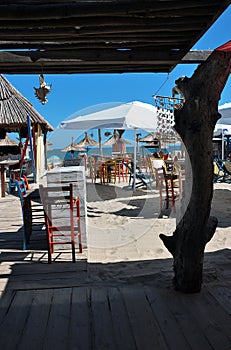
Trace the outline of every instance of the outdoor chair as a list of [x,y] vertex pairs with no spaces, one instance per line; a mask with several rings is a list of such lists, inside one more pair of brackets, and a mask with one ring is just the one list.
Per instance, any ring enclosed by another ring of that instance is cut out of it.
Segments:
[[214,173],[213,181],[216,182],[231,182],[231,162],[229,161],[225,161],[217,159],[213,161],[213,175]]
[[23,179],[21,178],[19,179],[14,181],[14,186],[16,187],[18,195],[20,199],[20,200],[22,204],[24,200],[24,196],[26,195],[26,185]]
[[156,169],[163,169],[161,168],[166,166],[165,165],[164,160],[157,158],[159,159],[149,156],[148,160],[149,162],[149,167],[150,171],[156,182],[156,188],[158,188],[158,180],[156,172]]
[[225,177],[225,172],[224,170],[222,161],[216,160],[214,160],[213,163],[213,181],[216,182],[223,182]]
[[31,192],[28,192],[27,189],[26,184],[23,178],[18,179],[20,180],[15,180],[16,193],[17,193],[20,199],[22,211],[23,224],[24,228],[23,243],[23,250],[25,250],[27,245],[29,242],[33,229],[37,225],[44,225],[44,215],[39,194],[34,195],[35,191],[32,191],[33,195],[31,197]]
[[229,183],[231,180],[231,162],[227,161],[223,161],[222,167],[224,172],[223,181],[227,181],[227,179]]
[[92,181],[92,183],[95,183],[97,178],[97,167],[95,159],[92,156],[89,160],[89,167],[90,173],[90,177]]
[[65,249],[64,246],[69,245],[71,246],[72,254],[72,262],[76,261],[75,255],[76,239],[78,238],[79,253],[82,253],[81,231],[80,214],[80,201],[79,197],[75,198],[73,196],[73,184],[61,186],[53,186],[45,187],[42,185],[39,186],[40,194],[42,200],[44,211],[46,228],[48,245],[48,263],[52,263],[52,255],[54,252],[55,246],[59,246],[60,249]]
[[170,205],[170,201],[172,203],[172,207],[175,211],[175,200],[176,196],[174,190],[174,183],[175,177],[173,176],[167,175],[164,167],[160,167],[162,168],[155,168],[155,175],[159,192],[160,198],[160,210],[167,209],[169,209]]
[[178,164],[174,164],[177,179],[175,180],[174,181],[174,188],[176,187],[178,188],[179,198],[179,202],[183,201],[182,200],[184,187],[185,185],[185,169],[183,168]]
[[105,167],[106,183],[111,183],[116,184],[117,172],[117,164],[115,160],[109,160],[105,162]]
[[[154,180],[151,176],[147,176],[147,174],[141,173],[139,167],[136,167],[135,180],[135,186],[136,188],[145,187],[150,190],[152,190],[152,184]],[[131,165],[129,165],[125,162],[124,161],[124,166],[128,169],[129,175],[129,186],[134,186],[134,175],[133,166],[133,162],[131,162]]]
[[10,170],[9,179],[9,194],[14,192],[16,188],[16,180],[19,181],[23,178],[25,185],[27,191],[29,189],[29,185],[26,173],[27,169],[25,165],[23,164],[21,168],[22,169],[12,169]]

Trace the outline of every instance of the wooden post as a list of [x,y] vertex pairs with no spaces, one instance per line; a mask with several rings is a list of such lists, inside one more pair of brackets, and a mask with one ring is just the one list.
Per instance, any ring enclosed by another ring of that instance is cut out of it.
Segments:
[[175,271],[174,283],[175,289],[186,293],[199,292],[201,288],[203,273],[203,267],[204,249],[207,243],[213,237],[217,224],[217,219],[214,217],[210,217],[211,204],[213,193],[213,167],[212,138],[215,125],[220,116],[218,112],[218,104],[221,93],[229,76],[231,67],[231,52],[214,51],[205,63],[199,66],[190,79],[185,77],[176,81],[177,86],[181,91],[185,99],[185,103],[182,109],[175,112],[175,128],[185,145],[191,165],[192,175],[190,180],[188,167],[186,170],[186,188],[191,185],[192,190],[188,205],[183,199],[183,204],[185,211],[172,236],[166,236],[163,234],[159,235],[164,244],[173,256],[174,260],[174,273]]
[[36,179],[36,169],[34,155],[33,145],[32,138],[31,125],[30,118],[31,117],[27,116],[28,129],[28,133],[30,142],[31,154],[32,161],[32,165],[34,180],[35,184],[37,182]]
[[5,197],[5,167],[2,163],[1,166],[1,197]]

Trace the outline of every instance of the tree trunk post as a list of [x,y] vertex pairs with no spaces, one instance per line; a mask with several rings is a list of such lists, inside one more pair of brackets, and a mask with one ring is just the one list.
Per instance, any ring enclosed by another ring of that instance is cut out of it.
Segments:
[[176,81],[177,86],[183,94],[185,101],[183,109],[175,111],[175,129],[182,139],[186,148],[191,167],[186,166],[186,180],[185,185],[186,191],[191,187],[191,195],[187,204],[183,198],[182,209],[185,205],[185,210],[182,218],[177,223],[176,229],[172,236],[167,236],[160,234],[163,243],[173,256],[174,260],[174,285],[175,289],[185,293],[190,293],[199,292],[201,288],[203,273],[203,263],[205,246],[215,233],[217,222],[216,217],[210,217],[211,204],[213,193],[213,169],[212,138],[215,125],[220,116],[218,112],[218,103],[223,89],[230,73],[231,56],[231,52],[214,51],[206,61],[198,67],[191,78],[181,78]]

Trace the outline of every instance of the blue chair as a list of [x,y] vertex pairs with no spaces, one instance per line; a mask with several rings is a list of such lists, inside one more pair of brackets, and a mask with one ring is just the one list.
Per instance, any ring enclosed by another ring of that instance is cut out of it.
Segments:
[[[143,187],[145,186],[147,189],[151,190],[153,189],[151,185],[154,181],[155,180],[143,173],[141,173],[139,168],[137,165],[136,170],[136,176],[135,174],[136,180],[136,188]],[[131,185],[131,181],[133,178],[132,184],[132,188],[134,184],[134,179],[133,162],[131,162],[131,166],[127,164],[124,161],[124,166],[128,169],[129,173],[129,185]]]
[[[24,224],[24,226],[25,228],[25,224],[24,203],[24,197],[26,194],[26,188],[24,180],[22,178],[19,180],[14,180],[14,185],[17,191],[17,193],[20,199],[21,203],[22,212],[22,216]],[[27,239],[26,234],[25,229],[24,229],[23,236],[23,250],[26,250],[26,244],[28,240],[28,237]]]
[[20,169],[12,169],[10,170],[9,179],[9,191],[8,189],[9,194],[14,193],[17,188],[17,185],[16,180],[19,181],[24,180],[26,188],[27,189],[29,189],[28,181],[26,175],[27,167],[23,164]]
[[[23,240],[23,250],[26,250],[26,246],[29,242],[32,232],[33,222],[40,225],[38,226],[44,225],[44,213],[43,208],[39,194],[39,190],[28,193],[26,188],[26,184],[23,178],[19,180],[15,180],[15,186],[19,197],[21,202],[22,211],[22,215],[24,227]],[[36,226],[34,224],[34,229]]]
[[21,177],[20,180],[16,180],[14,181],[16,189],[22,205],[23,207],[23,203],[24,199],[23,198],[26,194],[26,185],[23,179]]

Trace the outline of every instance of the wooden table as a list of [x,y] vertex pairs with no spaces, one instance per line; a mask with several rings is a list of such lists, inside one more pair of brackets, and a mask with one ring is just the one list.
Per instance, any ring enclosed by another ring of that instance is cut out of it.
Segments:
[[11,166],[19,163],[19,160],[3,160],[5,161],[0,161],[1,177],[1,197],[5,197],[5,167],[8,166],[10,167]]

